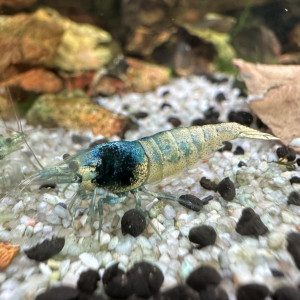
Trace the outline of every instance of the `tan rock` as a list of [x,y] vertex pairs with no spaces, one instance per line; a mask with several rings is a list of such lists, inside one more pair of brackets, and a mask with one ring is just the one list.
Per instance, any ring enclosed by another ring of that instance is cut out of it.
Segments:
[[91,130],[96,135],[100,134],[107,137],[115,135],[123,136],[130,124],[129,118],[120,114],[115,113],[92,103],[90,99],[85,96],[82,92],[79,91],[75,92],[63,92],[57,95],[44,95],[38,98],[33,106],[27,114],[27,121],[33,125],[37,125],[40,124],[45,127],[55,127],[57,126],[80,131]]

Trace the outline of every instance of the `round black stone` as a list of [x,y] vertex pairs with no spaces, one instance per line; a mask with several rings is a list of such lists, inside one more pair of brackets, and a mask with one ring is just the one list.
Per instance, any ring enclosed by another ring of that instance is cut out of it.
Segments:
[[209,245],[213,245],[215,243],[217,236],[216,232],[212,226],[202,225],[201,226],[197,226],[192,228],[189,232],[189,240],[194,243],[198,244],[199,246],[198,248],[200,249],[204,247]]
[[299,193],[295,191],[294,191],[289,194],[287,203],[290,204],[296,205],[300,206],[300,193]]
[[300,166],[300,159],[299,157],[296,161],[297,165]]
[[264,285],[260,284],[256,284],[254,283],[252,284],[246,284],[239,287],[236,294],[237,298],[237,300],[263,300],[268,296],[270,292],[268,288]]
[[140,111],[133,114],[133,116],[137,119],[143,119],[147,117],[148,117],[149,114],[147,112],[143,111]]
[[227,294],[222,288],[218,287],[211,286],[207,286],[206,289],[202,290],[200,293],[200,295],[201,299],[214,300],[227,300],[229,299]]
[[199,292],[200,292],[205,289],[210,285],[215,286],[219,285],[221,278],[220,274],[213,268],[209,266],[201,266],[192,272],[188,277],[186,281],[187,284],[195,290]]
[[103,143],[107,143],[110,141],[106,138],[100,138],[102,139],[98,139],[94,141],[91,143],[90,142],[89,148],[92,148],[98,145],[105,144]]
[[220,92],[216,94],[215,99],[217,102],[221,102],[226,100],[226,98],[223,92]]
[[116,263],[111,266],[105,270],[104,274],[102,279],[105,293],[111,298],[122,299],[126,298],[133,294],[131,282],[127,276],[124,271],[118,268],[118,263]]
[[234,184],[229,178],[230,177],[226,177],[218,184],[217,189],[217,190],[220,194],[224,200],[229,201],[233,200],[236,194],[236,193],[235,189]]
[[242,210],[242,215],[238,222],[236,226],[236,230],[239,234],[244,235],[252,235],[257,236],[262,235],[268,232],[268,228],[264,225],[260,218],[258,214],[256,214],[252,208],[246,208]]
[[299,289],[296,288],[291,286],[284,286],[277,289],[276,290],[273,294],[272,297],[273,300],[300,300],[300,293]]
[[217,120],[218,119],[220,114],[216,109],[215,107],[211,107],[207,109],[204,113],[205,119],[213,119]]
[[242,147],[238,146],[237,146],[233,153],[235,155],[243,155],[244,153],[244,149]]
[[290,183],[293,184],[295,183],[298,184],[300,183],[300,177],[296,176],[294,176],[290,179]]
[[88,294],[94,294],[92,293],[96,290],[98,281],[100,280],[100,276],[98,272],[94,270],[88,270],[86,271],[81,273],[79,278],[77,282],[77,287],[79,290]]
[[124,213],[121,222],[121,227],[123,235],[129,234],[133,236],[133,237],[137,237],[139,235],[145,230],[146,226],[146,220],[144,216],[137,210],[136,209],[132,209]]
[[300,268],[300,234],[296,232],[292,232],[288,234],[287,239],[287,249],[293,258],[295,263],[299,270]]
[[170,103],[164,102],[163,104],[162,102],[161,109],[163,109],[167,107],[172,108],[172,105]]
[[178,200],[179,204],[180,204],[185,207],[194,211],[199,212],[202,208],[204,204],[199,198],[193,195],[189,194],[183,194],[185,195],[181,195]]
[[181,300],[185,299],[190,300],[201,300],[199,295],[197,292],[187,285],[183,284],[179,284],[179,285],[167,290],[156,297],[154,297],[154,300]]
[[227,141],[223,142],[223,147],[217,150],[220,152],[227,151],[231,151],[232,149],[232,143]]
[[60,238],[54,237],[51,240],[47,239],[45,240],[41,243],[31,248],[24,251],[28,258],[38,261],[44,261],[52,257],[60,252],[64,246],[65,242],[65,238],[63,237]]
[[134,264],[132,268],[127,271],[127,276],[132,285],[133,293],[135,295],[142,298],[148,298],[158,293],[164,279],[164,277],[160,269],[156,266],[144,261]]
[[182,123],[179,118],[175,117],[169,117],[167,120],[167,122],[171,123],[175,128],[180,126]]
[[242,125],[249,126],[251,125],[253,121],[253,117],[251,113],[244,111],[230,111],[228,115],[228,118],[229,122],[234,122],[238,123]]
[[238,163],[238,167],[248,166],[247,165],[245,162],[241,161]]
[[207,177],[202,177],[199,182],[201,186],[205,189],[215,191],[217,190],[217,186],[219,186],[214,182],[209,179],[205,178]]
[[198,118],[196,119],[191,122],[191,126],[202,126],[207,124],[205,120],[201,118]]
[[296,158],[296,154],[294,150],[295,149],[290,148],[286,146],[282,146],[276,149],[276,153],[279,158],[285,158],[289,161],[294,161]]
[[77,300],[79,295],[79,291],[74,288],[66,286],[62,286],[58,287],[54,287],[44,292],[36,297],[35,300]]

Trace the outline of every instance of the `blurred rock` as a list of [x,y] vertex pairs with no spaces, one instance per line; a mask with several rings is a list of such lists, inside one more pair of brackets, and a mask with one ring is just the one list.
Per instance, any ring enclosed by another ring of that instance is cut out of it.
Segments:
[[52,72],[46,70],[41,68],[33,68],[28,71],[15,75],[4,81],[0,82],[0,87],[19,87],[26,91],[31,91],[39,93],[41,92],[46,93],[56,93],[62,90],[63,86],[62,80]]
[[20,13],[14,16],[0,16],[0,47],[1,51],[0,62],[0,71],[3,72],[8,66],[20,64],[33,66],[49,64],[58,48],[62,38],[64,31],[62,27],[49,18],[42,18],[38,12],[31,14]]
[[64,32],[58,48],[48,65],[48,66],[71,72],[75,72],[89,70],[97,70],[101,68],[109,62],[119,50],[119,46],[113,41],[111,35],[107,32],[94,26],[87,24],[78,24],[62,16],[54,10],[50,9],[41,9],[36,12],[36,15],[42,19],[48,19],[51,23],[56,24],[62,28]]
[[276,62],[278,58],[281,53],[281,46],[275,34],[271,30],[266,27],[262,25],[247,26],[247,25],[233,37],[232,42],[234,48],[237,53],[238,57],[248,61],[255,62],[268,63],[272,63]]
[[[215,71],[215,70],[228,72],[232,71],[231,61],[235,56],[235,51],[230,44],[230,38],[229,34],[215,31],[185,24],[182,27],[184,34],[190,36],[185,38],[193,49],[193,53],[196,71],[195,69],[193,73],[199,73],[199,68],[202,72],[205,71]],[[203,60],[207,63],[211,63],[211,70],[201,70],[201,65],[203,65]]]
[[112,95],[113,93],[136,92],[142,93],[153,90],[159,86],[166,84],[169,80],[171,75],[169,69],[165,67],[152,64],[148,63],[132,58],[125,58],[126,68],[121,72],[115,75],[107,75],[101,76],[97,82],[94,86],[92,90],[92,94]]
[[22,8],[29,7],[34,4],[37,0],[0,0],[0,7],[4,6],[9,7],[16,9],[20,9]]
[[40,96],[36,101],[27,114],[27,119],[30,124],[35,125],[40,124],[45,127],[54,127],[58,126],[80,131],[91,130],[95,136],[100,134],[106,137],[117,135],[122,137],[130,125],[130,119],[127,117],[105,109],[95,104],[80,91],[74,91],[72,92],[63,92],[57,95],[51,95],[51,94]]
[[11,17],[5,16],[0,16],[0,46],[2,54],[0,58],[0,70],[3,71],[12,65],[18,65],[18,72],[26,71],[31,66],[40,66],[44,68],[52,68],[74,73],[89,70],[97,70],[101,68],[109,62],[119,50],[118,44],[113,41],[109,33],[97,27],[87,24],[78,24],[62,16],[53,9],[47,8],[42,8],[30,14],[21,13]]

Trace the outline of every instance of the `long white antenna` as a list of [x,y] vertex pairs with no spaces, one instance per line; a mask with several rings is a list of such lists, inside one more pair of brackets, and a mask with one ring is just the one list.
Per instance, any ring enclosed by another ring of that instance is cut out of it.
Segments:
[[26,135],[23,130],[22,124],[18,115],[15,107],[10,93],[8,88],[5,88],[7,95],[8,98],[11,103],[13,111],[17,121],[18,127],[18,131],[22,133],[22,136],[24,141],[26,145],[33,155],[34,158],[38,164],[41,168],[41,169],[45,169],[44,168],[36,156],[34,152],[29,144],[26,139]]

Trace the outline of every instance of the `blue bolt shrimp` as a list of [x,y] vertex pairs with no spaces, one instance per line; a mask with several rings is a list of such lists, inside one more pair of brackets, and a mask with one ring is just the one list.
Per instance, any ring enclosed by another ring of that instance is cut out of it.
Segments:
[[160,198],[178,201],[176,197],[149,192],[144,185],[157,183],[166,178],[177,174],[187,168],[191,168],[202,158],[208,157],[212,153],[222,147],[222,142],[239,138],[244,138],[268,140],[277,140],[276,137],[236,123],[222,123],[213,125],[195,126],[164,131],[133,141],[122,141],[110,142],[99,145],[68,158],[63,162],[53,167],[46,168],[25,181],[25,185],[50,182],[70,184],[75,183],[80,185],[76,196],[72,200],[68,208],[78,205],[78,198],[87,198],[92,192],[92,198],[89,211],[90,219],[94,219],[96,208],[99,215],[99,235],[101,230],[104,203],[112,204],[124,202],[129,192],[135,197],[137,210],[141,211],[141,200],[138,195],[138,191]]

